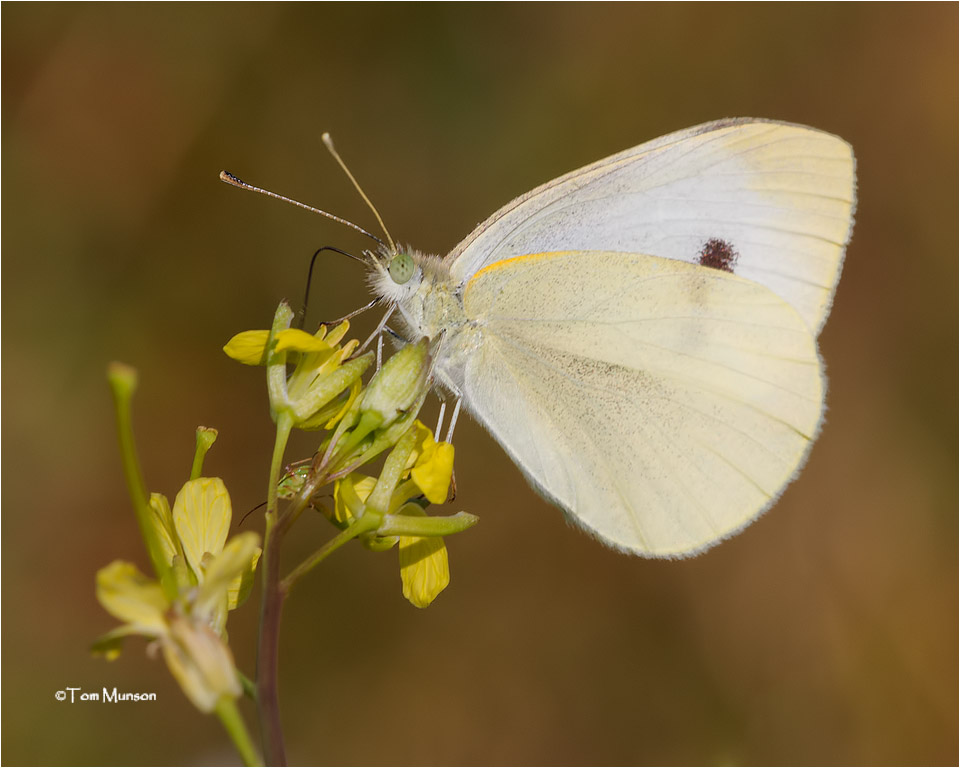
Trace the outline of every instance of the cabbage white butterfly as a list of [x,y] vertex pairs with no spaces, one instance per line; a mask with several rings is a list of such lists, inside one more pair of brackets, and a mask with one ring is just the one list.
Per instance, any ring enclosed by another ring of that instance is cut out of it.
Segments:
[[514,200],[485,220],[444,259],[396,247],[392,240],[371,258],[373,291],[401,318],[408,338],[443,336],[435,362],[435,377],[493,435],[540,494],[565,511],[570,519],[612,547],[645,556],[672,557],[694,554],[739,531],[772,505],[803,465],[823,421],[825,377],[816,339],[828,315],[851,231],[855,201],[855,161],[851,147],[838,137],[807,127],[758,119],[731,119],[704,124],[650,141],[558,178]]

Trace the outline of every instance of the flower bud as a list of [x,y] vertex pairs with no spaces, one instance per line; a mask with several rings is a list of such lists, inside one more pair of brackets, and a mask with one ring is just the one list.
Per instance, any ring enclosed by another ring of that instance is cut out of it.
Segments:
[[221,638],[204,622],[185,616],[173,615],[169,621],[169,634],[160,639],[164,657],[170,670],[191,702],[203,712],[212,712],[222,697],[238,698],[242,692],[231,651]]
[[378,429],[387,427],[403,415],[420,400],[427,387],[432,361],[426,338],[415,343],[406,345],[389,359],[371,381],[363,397],[360,407],[361,414],[373,413],[379,417]]

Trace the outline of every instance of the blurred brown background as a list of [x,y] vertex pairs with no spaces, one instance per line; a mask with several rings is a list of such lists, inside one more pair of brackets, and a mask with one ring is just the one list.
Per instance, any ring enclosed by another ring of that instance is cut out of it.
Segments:
[[[140,370],[135,424],[148,485],[173,497],[189,471],[196,424],[221,429],[206,470],[225,477],[238,515],[263,500],[272,435],[261,372],[229,362],[219,348],[237,330],[267,326],[281,296],[299,300],[308,256],[323,243],[359,251],[363,238],[319,217],[226,187],[216,179],[221,168],[373,227],[375,222],[318,142],[327,129],[400,241],[443,254],[494,209],[545,180],[666,132],[724,116],[761,116],[805,123],[839,134],[854,145],[859,160],[859,211],[843,277],[821,344],[830,372],[829,420],[805,470],[774,510],[733,540],[689,562],[646,561],[616,554],[571,528],[528,487],[495,443],[468,419],[458,428],[458,507],[481,515],[481,525],[449,542],[453,583],[428,611],[416,611],[401,598],[396,558],[352,547],[328,561],[292,600],[284,618],[281,692],[290,759],[299,763],[789,763],[955,763],[957,759],[957,321],[958,13],[956,5],[144,5],[3,5],[3,339],[3,763],[82,764],[228,763],[237,760],[217,721],[197,714],[139,639],[113,664],[88,657],[87,644],[116,623],[94,600],[94,571],[116,557],[147,563],[123,487],[104,367],[115,358]],[[367,300],[360,266],[345,259],[329,260],[330,283],[318,287],[313,316],[337,317]],[[105,705],[57,703],[55,690],[113,687],[158,692],[156,704]],[[252,673],[256,609],[253,601],[230,621],[238,663]],[[330,534],[327,525],[304,520],[286,555],[291,564]],[[313,440],[298,439],[289,457],[308,456]]]

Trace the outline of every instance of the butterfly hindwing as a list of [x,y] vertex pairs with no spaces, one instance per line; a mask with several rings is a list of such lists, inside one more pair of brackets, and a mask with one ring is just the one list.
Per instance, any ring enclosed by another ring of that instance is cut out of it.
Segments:
[[559,252],[520,257],[483,269],[469,282],[464,293],[464,310],[480,332],[480,342],[462,371],[465,403],[504,447],[535,487],[589,530],[615,547],[646,555],[673,556],[697,552],[745,525],[772,503],[802,464],[818,428],[822,409],[823,379],[814,336],[796,311],[767,288],[724,271],[641,254],[598,252]]

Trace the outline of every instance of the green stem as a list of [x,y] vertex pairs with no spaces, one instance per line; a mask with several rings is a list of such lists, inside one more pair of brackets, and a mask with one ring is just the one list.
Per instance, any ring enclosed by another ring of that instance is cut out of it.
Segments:
[[283,468],[283,458],[285,450],[293,425],[293,416],[288,412],[284,411],[277,416],[277,431],[270,469],[266,515],[269,524],[275,523],[277,518],[278,492],[279,479]]
[[158,533],[152,522],[153,512],[149,504],[149,499],[138,458],[132,424],[132,399],[137,383],[137,373],[132,367],[119,363],[111,363],[108,367],[108,380],[112,390],[123,471],[140,530],[156,575],[163,585],[166,596],[171,599],[176,598],[176,586],[173,580],[167,577],[170,570]]
[[282,607],[285,596],[280,586],[279,553],[281,537],[274,535],[264,545],[262,570],[263,588],[257,658],[257,706],[264,752],[268,765],[286,765],[285,750],[280,716],[278,682],[279,650],[279,635]]
[[237,675],[242,687],[244,695],[251,699],[252,701],[256,702],[256,683],[240,671],[237,669]]
[[313,553],[298,566],[281,582],[280,587],[285,594],[289,594],[296,582],[330,555],[346,543],[364,533],[377,529],[382,521],[382,517],[375,513],[368,511],[364,516],[354,521],[350,526]]
[[280,546],[282,539],[282,529],[275,530],[278,516],[277,505],[278,501],[277,490],[285,449],[293,424],[292,417],[286,412],[280,412],[277,421],[277,432],[269,476],[268,503],[265,518],[265,535],[261,563],[262,593],[257,658],[257,706],[265,756],[269,765],[285,765],[286,761],[279,707],[278,680],[280,619],[284,594],[280,587]]
[[227,697],[223,697],[218,704],[215,711],[246,766],[259,766],[263,764],[253,745],[245,724],[240,714],[234,699]]

